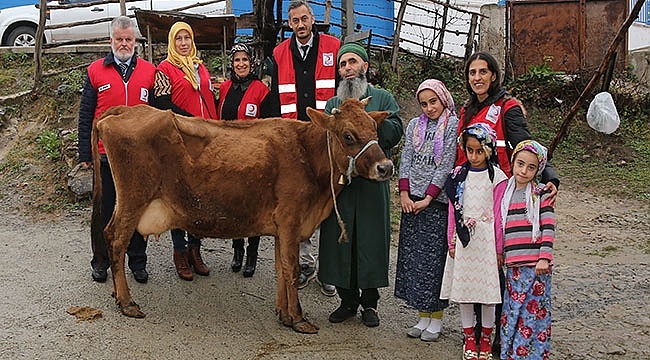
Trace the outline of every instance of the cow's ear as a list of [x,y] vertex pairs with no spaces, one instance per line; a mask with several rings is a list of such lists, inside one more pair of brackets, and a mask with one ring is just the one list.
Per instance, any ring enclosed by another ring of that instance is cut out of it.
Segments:
[[370,116],[376,121],[377,125],[381,124],[390,114],[389,112],[385,111],[372,111],[367,113]]
[[329,121],[330,115],[328,115],[323,112],[318,111],[310,107],[307,107],[306,111],[308,116],[310,117],[311,121],[320,127],[327,129],[327,125]]

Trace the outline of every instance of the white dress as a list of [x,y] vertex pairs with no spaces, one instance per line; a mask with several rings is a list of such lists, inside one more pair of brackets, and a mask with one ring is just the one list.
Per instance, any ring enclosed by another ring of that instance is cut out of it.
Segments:
[[459,303],[470,303],[493,304],[501,303],[501,299],[495,243],[493,203],[493,189],[495,185],[508,178],[500,169],[495,168],[494,183],[490,182],[487,169],[480,171],[469,171],[466,178],[463,196],[463,216],[466,222],[471,218],[477,220],[473,231],[470,231],[470,243],[464,248],[459,239],[456,243],[455,258],[447,257],[441,292],[441,299],[447,299]]

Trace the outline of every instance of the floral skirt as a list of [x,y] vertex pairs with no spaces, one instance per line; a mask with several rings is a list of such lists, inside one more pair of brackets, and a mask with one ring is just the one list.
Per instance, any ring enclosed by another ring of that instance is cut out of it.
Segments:
[[394,293],[396,297],[405,300],[408,305],[420,311],[431,312],[439,311],[448,307],[448,300],[440,300],[440,291],[447,252],[447,209],[429,205],[417,215],[410,213],[402,213],[400,228],[399,242]]
[[501,359],[548,359],[550,354],[551,341],[551,274],[535,275],[535,267],[525,266],[508,268],[506,276],[506,290],[504,295],[503,310],[501,318]]

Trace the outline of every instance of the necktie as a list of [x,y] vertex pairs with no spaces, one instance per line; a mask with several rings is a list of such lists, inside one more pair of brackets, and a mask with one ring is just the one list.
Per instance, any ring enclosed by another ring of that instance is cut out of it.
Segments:
[[118,65],[121,71],[122,77],[125,78],[128,67],[129,66],[125,63],[120,63]]
[[303,58],[302,56],[303,62],[306,58],[308,53],[309,47],[309,45],[301,45],[301,47],[303,54]]

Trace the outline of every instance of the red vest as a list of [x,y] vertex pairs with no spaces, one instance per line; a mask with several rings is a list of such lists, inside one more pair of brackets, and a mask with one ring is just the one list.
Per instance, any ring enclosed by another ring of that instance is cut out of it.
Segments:
[[[112,63],[108,66],[103,65],[104,59],[100,59],[93,62],[88,68],[88,75],[90,83],[97,93],[97,103],[94,116],[95,120],[106,110],[111,107],[119,105],[133,106],[140,104],[149,104],[150,92],[154,85],[155,68],[152,64],[141,58],[138,58],[134,69],[127,83],[123,81],[121,74],[117,71]],[[99,139],[99,154],[106,154],[102,141]]]
[[193,88],[189,81],[185,80],[185,75],[183,71],[165,59],[158,66],[158,70],[164,73],[170,79],[172,92],[171,97],[172,103],[193,115],[199,117],[206,119],[216,119],[216,110],[214,102],[214,94],[209,72],[203,64],[199,65],[198,70],[200,77],[199,89],[201,94]]
[[[237,119],[255,119],[260,117],[260,107],[262,102],[269,92],[268,88],[261,80],[253,80],[246,90],[238,107],[238,115]],[[222,119],[222,110],[224,101],[229,90],[232,85],[232,80],[227,80],[220,85],[217,119]]]
[[[316,63],[315,78],[315,90],[316,106],[317,110],[324,111],[327,100],[335,95],[336,65],[336,57],[340,44],[340,40],[332,36],[325,34],[319,34],[319,45]],[[293,58],[290,46],[293,36],[280,44],[275,48],[273,52],[276,62],[281,69],[278,69],[278,86],[281,109],[281,116],[285,118],[297,118],[297,94]]]
[[[509,177],[512,175],[511,170],[511,165],[509,157],[505,135],[503,118],[505,113],[512,108],[520,105],[514,100],[505,101],[501,98],[491,105],[483,107],[465,126],[465,128],[477,122],[483,122],[489,124],[495,131],[497,135],[497,156],[501,170]],[[456,166],[463,164],[467,161],[466,155],[458,146],[457,153]],[[465,108],[463,107],[460,112],[460,119],[463,119]],[[458,127],[459,136],[464,128]]]

